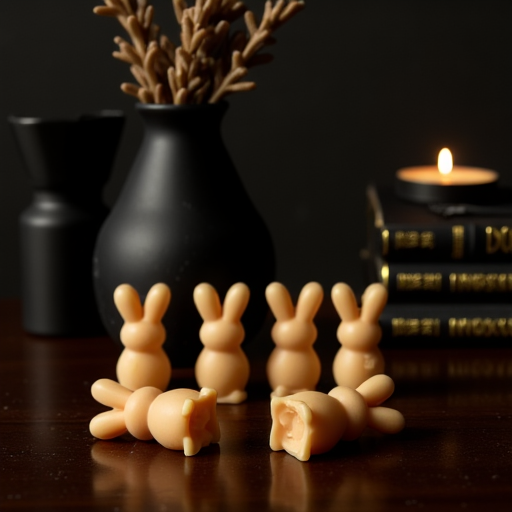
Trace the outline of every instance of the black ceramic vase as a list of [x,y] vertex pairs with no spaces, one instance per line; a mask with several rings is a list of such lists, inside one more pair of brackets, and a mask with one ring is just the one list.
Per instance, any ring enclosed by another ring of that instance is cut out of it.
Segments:
[[118,340],[123,322],[113,302],[114,288],[123,283],[129,283],[138,291],[143,301],[152,284],[163,282],[171,287],[172,299],[163,321],[168,334],[164,347],[174,367],[192,367],[202,347],[198,334],[202,321],[193,303],[193,290],[200,282],[208,282],[216,288],[222,300],[229,287],[239,281],[245,282],[251,290],[249,305],[242,319],[248,339],[258,331],[264,320],[267,310],[264,289],[274,276],[274,252],[270,234],[247,194],[221,138],[220,125],[227,108],[226,103],[189,106],[161,105],[136,105],[145,127],[144,137],[136,159],[118,199],[99,234],[94,257],[94,278],[97,301],[105,325],[111,337]]
[[91,274],[93,250],[98,232],[109,211],[102,201],[102,189],[109,176],[124,123],[123,113],[116,111],[102,111],[79,119],[61,120],[11,116],[9,120],[33,189],[33,201],[20,217],[22,297],[23,325],[25,330],[36,335],[67,336],[88,336],[105,332],[97,311]]

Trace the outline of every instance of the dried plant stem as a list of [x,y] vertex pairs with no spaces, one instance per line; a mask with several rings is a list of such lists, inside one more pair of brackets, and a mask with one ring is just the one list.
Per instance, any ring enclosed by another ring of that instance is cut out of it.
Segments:
[[[249,11],[242,0],[189,0],[194,4],[189,6],[187,0],[172,0],[175,17],[181,27],[181,46],[176,47],[165,35],[160,36],[160,29],[154,22],[154,9],[148,0],[104,0],[105,5],[93,8],[96,14],[116,18],[128,34],[130,41],[117,36],[114,40],[120,49],[112,54],[117,59],[129,64],[136,83],[122,83],[121,88],[125,93],[137,97],[142,103],[175,104],[200,103],[216,103],[229,93],[252,90],[257,86],[254,82],[240,81],[247,75],[249,67],[268,62],[273,58],[270,54],[259,54],[260,50],[274,42],[271,34],[304,7],[303,0],[266,0],[262,18],[259,25],[253,12]],[[243,15],[247,32],[237,30],[230,36],[231,23]]]

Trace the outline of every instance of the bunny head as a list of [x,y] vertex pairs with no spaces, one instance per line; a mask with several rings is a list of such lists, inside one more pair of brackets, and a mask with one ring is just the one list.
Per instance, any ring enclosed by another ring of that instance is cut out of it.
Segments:
[[194,301],[198,311],[204,321],[199,333],[200,339],[205,347],[214,350],[229,350],[240,345],[245,338],[245,331],[241,322],[241,318],[249,302],[250,291],[245,283],[237,283],[231,286],[227,293],[222,306],[218,295],[214,287],[207,283],[200,283],[194,290]]
[[320,284],[316,282],[310,282],[303,287],[298,298],[296,307],[294,307],[289,293],[285,286],[275,281],[266,287],[266,299],[277,321],[273,327],[271,333],[272,338],[277,347],[284,349],[296,349],[314,345],[317,335],[317,329],[313,321],[323,299],[323,290]]
[[337,332],[338,339],[343,346],[352,350],[367,351],[377,347],[382,335],[382,331],[379,324],[379,318],[386,304],[388,295],[385,287],[379,283],[374,283],[367,287],[362,297],[362,309],[359,309],[352,289],[346,283],[337,283],[332,290],[332,300],[342,321]]
[[125,347],[137,351],[161,347],[166,337],[166,331],[161,321],[168,308],[171,298],[170,288],[165,283],[157,283],[150,289],[143,307],[138,294],[134,288],[128,284],[123,284],[117,287],[114,293],[114,301],[118,310],[125,322],[120,333],[121,340]]

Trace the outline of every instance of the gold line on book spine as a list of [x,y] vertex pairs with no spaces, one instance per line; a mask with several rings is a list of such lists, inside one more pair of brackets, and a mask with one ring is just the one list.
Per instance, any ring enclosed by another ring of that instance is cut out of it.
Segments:
[[382,238],[382,255],[384,256],[388,255],[389,251],[389,230],[385,229],[384,229],[381,234]]
[[381,277],[382,283],[388,290],[389,286],[389,268],[388,264],[383,264],[381,270]]
[[452,226],[452,259],[462,259],[464,256],[464,239],[465,233],[464,226],[458,225]]

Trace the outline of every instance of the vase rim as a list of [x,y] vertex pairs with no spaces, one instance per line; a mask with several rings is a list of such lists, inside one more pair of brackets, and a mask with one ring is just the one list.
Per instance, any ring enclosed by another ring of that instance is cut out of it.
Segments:
[[33,116],[22,116],[12,115],[8,116],[8,121],[13,124],[24,125],[49,124],[72,124],[103,119],[125,118],[123,110],[109,109],[99,110],[73,117],[55,117]]

